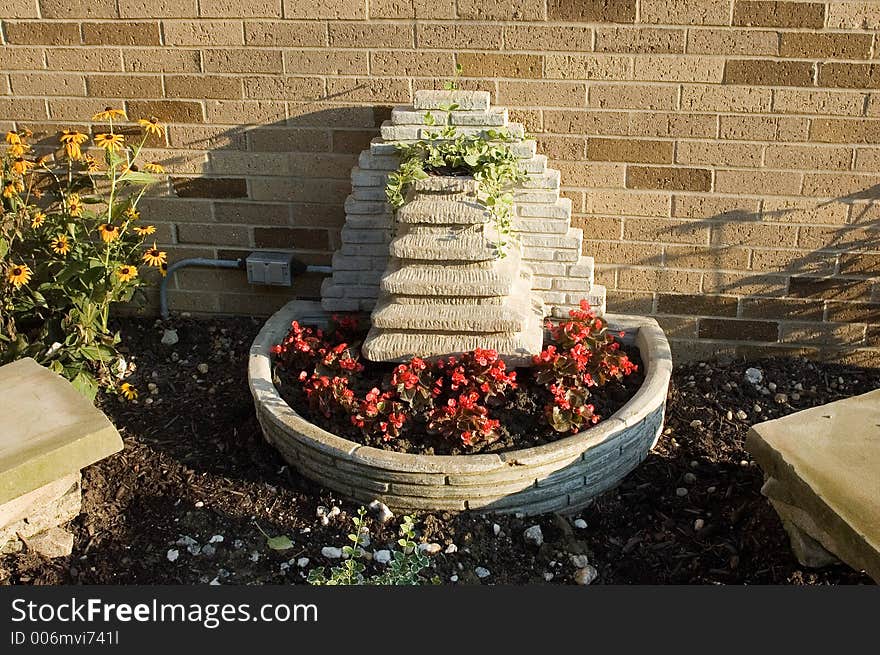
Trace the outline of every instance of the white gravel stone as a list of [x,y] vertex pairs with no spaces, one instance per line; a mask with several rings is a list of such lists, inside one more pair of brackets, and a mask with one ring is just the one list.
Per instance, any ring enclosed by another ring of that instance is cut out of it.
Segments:
[[587,566],[578,570],[574,575],[574,581],[579,585],[589,585],[598,578],[598,571],[593,565],[587,565]]
[[587,522],[584,519],[580,518],[574,521],[574,527],[580,529],[586,529],[588,526]]
[[381,550],[378,550],[373,553],[373,560],[379,564],[386,565],[390,562],[392,558],[392,554],[390,550],[385,549]]
[[549,582],[553,580],[554,576],[555,575],[551,572],[544,572],[543,575],[543,579],[547,582]]
[[501,532],[501,527],[499,524],[495,523],[492,527],[493,531],[493,534],[497,537]]
[[748,414],[744,411],[739,409],[736,413],[736,417],[740,420],[745,420],[748,418]]
[[690,484],[691,484],[695,483],[697,479],[695,474],[691,472],[687,472],[683,477],[685,483]]
[[745,372],[744,376],[746,381],[754,385],[759,384],[763,379],[763,373],[759,368],[749,367]]
[[213,544],[217,543],[221,543],[225,540],[223,535],[216,534],[218,535],[214,535],[210,538],[208,543]]
[[163,335],[160,342],[164,345],[169,345],[169,346],[177,344],[179,342],[179,338],[176,330],[172,329],[165,329]]
[[169,549],[167,552],[167,558],[169,562],[175,562],[179,557],[179,551],[176,549]]
[[699,532],[698,531],[702,530],[705,524],[704,520],[702,519],[696,519],[693,526],[695,531]]
[[207,374],[209,370],[209,365],[205,363],[201,363],[197,365],[197,370],[202,374]]
[[382,523],[386,523],[391,520],[394,516],[393,512],[383,503],[377,499],[374,499],[369,505],[369,509],[377,515],[378,520]]
[[343,553],[342,549],[337,547],[326,546],[321,549],[321,555],[329,559],[338,559],[342,557]]
[[424,553],[428,555],[433,555],[439,553],[441,550],[441,545],[436,543],[420,543],[419,546],[419,550]]
[[304,568],[309,565],[310,561],[311,560],[307,557],[300,557],[300,558],[296,560],[296,565],[300,568]]
[[447,554],[453,554],[457,552],[458,548],[456,544],[452,543],[446,547],[446,548],[444,552]]
[[450,576],[449,580],[454,583],[459,581],[459,576],[454,574],[455,575]]
[[678,497],[684,497],[688,495],[688,492],[687,488],[682,487],[678,487],[675,492]]
[[690,426],[690,427],[694,428],[698,428],[702,426],[702,421],[698,419],[691,421]]
[[539,548],[544,542],[544,537],[540,525],[532,525],[523,532],[523,537],[526,543]]
[[571,555],[570,560],[571,564],[577,569],[583,569],[589,565],[589,560],[587,555],[579,554],[577,555]]
[[483,567],[476,567],[474,571],[476,575],[479,579],[483,579],[490,576],[491,572],[487,569]]

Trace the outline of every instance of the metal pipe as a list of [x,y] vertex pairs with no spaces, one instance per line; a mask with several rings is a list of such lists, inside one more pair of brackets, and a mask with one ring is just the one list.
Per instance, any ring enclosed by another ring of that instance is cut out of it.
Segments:
[[[189,266],[199,266],[230,269],[245,269],[247,260],[240,258],[235,260],[225,259],[193,258],[188,258],[176,261],[169,265],[165,276],[162,280],[160,287],[160,313],[163,319],[168,319],[170,315],[167,299],[167,285],[172,273],[179,269]],[[309,265],[304,267],[303,272],[309,273],[332,274],[332,266]]]

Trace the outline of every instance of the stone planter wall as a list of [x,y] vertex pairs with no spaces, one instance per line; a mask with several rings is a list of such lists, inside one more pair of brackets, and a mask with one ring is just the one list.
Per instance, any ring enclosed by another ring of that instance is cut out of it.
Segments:
[[472,510],[534,514],[552,511],[574,511],[617,484],[644,459],[656,441],[663,424],[666,396],[672,365],[668,344],[662,330],[650,318],[609,315],[605,318],[639,348],[646,371],[646,382],[624,407],[589,430],[543,446],[497,454],[450,456],[434,456],[397,453],[364,446],[327,432],[302,418],[281,398],[273,383],[269,349],[285,335],[292,320],[314,324],[326,323],[327,315],[317,302],[292,301],[271,317],[255,340],[250,353],[249,382],[265,438],[280,450],[285,459],[302,474],[350,498],[364,502],[378,498],[395,509]]

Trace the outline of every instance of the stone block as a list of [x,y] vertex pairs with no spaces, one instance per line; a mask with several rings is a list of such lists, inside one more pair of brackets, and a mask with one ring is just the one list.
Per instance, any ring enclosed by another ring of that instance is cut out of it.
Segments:
[[453,105],[457,105],[454,110],[489,111],[490,94],[486,91],[454,90],[450,91],[444,90],[421,90],[415,92],[413,106],[417,110],[443,110],[448,109]]
[[380,285],[381,290],[391,294],[447,297],[452,296],[478,297],[508,295],[517,279],[519,256],[510,254],[507,258],[490,260],[489,266],[451,266],[421,262],[402,267],[397,263],[392,264]]
[[449,123],[453,125],[461,126],[502,127],[507,125],[508,121],[508,109],[495,107],[487,111],[452,111],[449,115]]
[[401,223],[448,225],[474,225],[487,223],[490,219],[488,212],[484,206],[475,201],[450,202],[445,200],[417,199],[407,203],[397,211],[397,221]]
[[496,245],[497,240],[487,228],[486,233],[460,229],[439,227],[435,228],[420,225],[410,226],[406,234],[397,237],[390,243],[390,252],[393,257],[412,260],[481,261],[495,260],[499,255],[499,251]]
[[505,298],[500,303],[486,305],[433,302],[424,304],[396,302],[393,296],[379,301],[371,317],[372,325],[378,328],[404,330],[415,330],[435,332],[518,332],[527,328],[530,316],[533,312],[530,295],[516,297],[512,295]]

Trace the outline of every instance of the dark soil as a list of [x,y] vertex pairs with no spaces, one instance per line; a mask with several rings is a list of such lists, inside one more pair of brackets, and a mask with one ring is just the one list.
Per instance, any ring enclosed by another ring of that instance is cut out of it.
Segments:
[[[440,435],[432,435],[427,430],[424,416],[417,413],[398,438],[387,441],[378,436],[366,436],[345,416],[333,415],[329,417],[311,409],[296,375],[280,371],[280,395],[303,417],[327,430],[356,442],[378,448],[400,452],[436,455],[494,453],[542,445],[570,436],[570,432],[559,433],[550,426],[544,413],[544,407],[552,398],[545,388],[534,381],[528,368],[516,369],[517,388],[509,392],[503,405],[489,408],[489,418],[500,420],[500,438],[488,444],[479,444],[466,448]],[[639,369],[619,381],[612,379],[602,387],[593,389],[589,401],[595,408],[595,414],[601,418],[610,416],[629,401],[644,381],[641,359],[637,348],[622,346],[621,351],[626,353]],[[361,399],[372,388],[391,389],[390,380],[395,364],[364,362],[364,370],[352,378],[352,388]]]
[[[298,476],[262,438],[246,381],[247,350],[260,325],[251,319],[179,320],[173,320],[181,339],[174,347],[160,345],[163,325],[138,319],[119,321],[124,343],[139,368],[132,381],[142,392],[137,405],[103,397],[99,403],[124,435],[125,450],[84,471],[83,513],[70,525],[76,536],[73,556],[49,561],[27,551],[0,558],[0,581],[9,584],[187,584],[215,582],[226,584],[303,583],[308,569],[333,563],[321,556],[322,546],[344,546],[357,506]],[[459,583],[542,583],[552,575],[552,583],[571,583],[574,570],[570,556],[585,553],[600,573],[596,584],[861,584],[871,580],[841,564],[816,571],[803,569],[791,555],[785,534],[774,511],[760,494],[762,475],[742,447],[749,424],[880,387],[880,371],[792,359],[683,365],[674,369],[665,431],[656,449],[624,482],[574,518],[549,514],[529,519],[425,512],[415,516],[421,541],[458,545],[458,553],[433,555],[432,566],[443,582],[456,575]],[[369,518],[373,550],[393,544],[400,516],[383,526]],[[762,369],[765,384],[777,384],[776,392],[765,395],[743,379],[749,365]],[[539,550],[524,544],[523,529],[540,523],[546,542]],[[282,553],[268,548],[264,534],[290,536],[295,547]],[[341,507],[341,513],[324,525],[318,515],[319,507]],[[473,569],[486,567],[492,574],[478,582]],[[586,529],[573,528],[575,518],[586,520]],[[684,498],[676,496],[678,486],[690,490]],[[147,391],[150,381],[157,385],[158,396]],[[787,398],[777,404],[773,393],[785,393]],[[311,559],[305,567],[296,566],[300,557]]]
[[455,167],[455,168],[448,166],[439,166],[435,167],[429,167],[424,170],[429,175],[433,176],[452,177],[460,177],[471,176],[475,173],[472,168],[465,166]]

